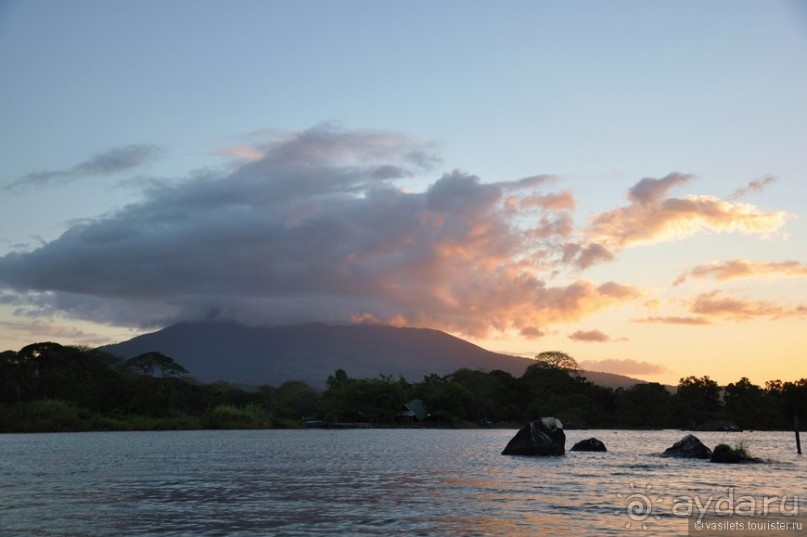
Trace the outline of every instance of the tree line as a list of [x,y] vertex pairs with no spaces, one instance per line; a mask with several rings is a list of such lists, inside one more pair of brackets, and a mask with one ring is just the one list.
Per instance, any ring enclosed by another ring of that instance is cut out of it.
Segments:
[[[657,383],[641,383],[628,388],[613,389],[591,383],[578,371],[576,361],[562,352],[542,352],[519,378],[500,370],[486,372],[462,368],[448,375],[429,375],[414,384],[401,377],[352,378],[341,368],[328,377],[325,389],[317,389],[301,381],[289,381],[277,386],[245,387],[222,382],[205,384],[194,379],[182,365],[156,351],[125,360],[99,350],[47,342],[29,345],[20,350],[0,353],[0,432],[169,429],[302,427],[307,423],[350,423],[458,427],[481,426],[512,426],[544,416],[557,416],[569,427],[612,428],[720,428],[734,426],[744,429],[774,430],[791,428],[794,414],[807,418],[807,378],[792,382],[772,380],[759,387],[744,377],[723,387],[707,376],[681,378],[675,391]],[[405,412],[413,400],[420,400],[421,415]]]

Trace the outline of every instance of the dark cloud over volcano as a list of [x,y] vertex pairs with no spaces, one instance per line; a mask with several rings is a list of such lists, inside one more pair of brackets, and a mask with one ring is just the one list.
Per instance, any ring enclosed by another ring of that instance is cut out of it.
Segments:
[[[596,243],[579,243],[573,224],[574,197],[570,191],[547,192],[554,179],[546,175],[486,184],[472,174],[456,171],[441,175],[423,192],[411,193],[400,187],[400,181],[433,172],[440,161],[431,145],[395,133],[376,131],[344,131],[325,126],[303,131],[261,148],[262,157],[244,163],[229,173],[199,175],[186,180],[149,187],[143,200],[102,218],[74,225],[61,237],[33,251],[12,253],[0,259],[0,281],[8,304],[20,297],[18,314],[33,316],[62,312],[83,319],[121,325],[160,325],[177,320],[219,317],[257,324],[281,324],[313,320],[332,322],[368,321],[435,327],[471,335],[509,329],[538,334],[548,324],[578,320],[586,314],[634,299],[640,291],[614,282],[595,282],[573,275],[596,261],[610,261],[615,255]],[[662,199],[669,187],[686,182],[688,176],[672,175],[663,180],[644,180],[630,191],[631,206],[594,219],[594,231],[617,251],[633,240],[606,231],[605,221],[648,219],[651,212],[669,202]]]

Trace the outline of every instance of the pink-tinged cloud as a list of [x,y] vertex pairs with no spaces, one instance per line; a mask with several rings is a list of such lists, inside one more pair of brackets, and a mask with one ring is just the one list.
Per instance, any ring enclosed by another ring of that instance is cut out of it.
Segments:
[[610,336],[598,330],[585,331],[579,330],[568,336],[571,340],[583,342],[607,342],[611,340]]
[[744,321],[756,318],[766,318],[801,317],[807,313],[807,305],[801,304],[793,306],[774,301],[752,300],[727,296],[720,291],[712,291],[712,292],[700,294],[693,300],[690,308],[692,312],[703,316],[720,318],[737,321]]
[[522,198],[519,203],[520,208],[538,207],[547,211],[554,211],[573,210],[575,207],[575,200],[573,194],[569,191],[565,191],[560,193],[551,193],[539,195],[533,195]]
[[0,321],[0,327],[11,332],[17,332],[25,335],[28,340],[43,341],[54,341],[67,339],[80,342],[86,345],[100,345],[112,342],[109,338],[85,332],[77,328],[68,326],[46,323],[40,320],[29,320],[24,322]]
[[664,316],[651,316],[646,318],[634,319],[632,322],[641,323],[671,324],[675,325],[700,326],[712,324],[707,318],[703,317]]
[[[400,292],[410,300],[416,302],[417,308],[410,311],[399,310],[390,315],[373,315],[380,323],[416,326],[429,326],[478,337],[485,336],[491,329],[499,331],[514,329],[534,337],[538,334],[534,327],[578,321],[588,315],[629,302],[640,296],[640,292],[634,288],[610,282],[598,286],[587,280],[578,280],[566,285],[548,286],[545,282],[526,276],[509,277],[499,270],[488,274],[471,274],[466,272],[460,281],[419,291],[414,288],[388,287],[389,293]],[[391,302],[403,302],[403,296],[390,295]]]
[[612,252],[636,245],[680,240],[702,232],[757,234],[765,236],[777,232],[785,224],[786,212],[764,212],[752,204],[730,202],[712,196],[690,195],[680,198],[670,197],[668,191],[689,181],[692,176],[679,174],[671,174],[661,179],[644,179],[628,191],[630,204],[595,216],[584,233],[586,244],[599,243]]
[[542,239],[546,240],[553,239],[563,239],[572,235],[574,231],[574,223],[571,214],[556,214],[551,216],[542,216],[536,226],[527,229],[526,233],[531,237],[535,239]]
[[641,293],[635,288],[631,286],[619,284],[619,283],[611,281],[612,282],[607,282],[599,286],[598,290],[604,294],[615,298],[630,299],[641,297]]
[[668,372],[667,368],[661,365],[643,361],[639,361],[631,359],[606,359],[597,361],[587,360],[579,362],[581,369],[589,371],[605,372],[622,375],[647,375],[651,376],[656,375],[660,375]]
[[[208,175],[157,185],[146,191],[143,200],[102,218],[73,225],[62,237],[26,253],[12,253],[0,259],[0,289],[39,297],[26,307],[25,315],[67,314],[78,318],[127,326],[164,325],[174,321],[203,318],[225,318],[257,324],[288,324],[307,321],[336,322],[367,321],[434,327],[477,337],[493,331],[518,331],[577,321],[589,314],[629,302],[640,296],[639,290],[621,283],[571,279],[560,272],[563,245],[573,231],[569,194],[561,193],[554,197],[541,190],[553,181],[548,175],[486,184],[472,174],[456,171],[439,175],[425,191],[410,193],[394,182],[432,172],[439,161],[430,144],[385,131],[345,131],[326,126],[310,129],[265,145],[263,156],[220,175]],[[542,200],[513,213],[508,204],[521,207],[523,199]]]
[[[590,314],[646,298],[636,287],[616,282],[596,282],[568,273],[615,259],[621,249],[636,244],[686,237],[700,230],[766,233],[780,229],[785,213],[764,213],[755,207],[702,196],[671,197],[671,192],[689,182],[690,176],[673,174],[661,179],[644,179],[630,189],[628,205],[598,215],[582,230],[575,227],[573,194],[546,190],[556,179],[541,175],[510,181],[486,182],[467,172],[436,173],[440,161],[434,145],[392,132],[365,130],[345,131],[326,125],[279,137],[252,147],[255,159],[236,162],[230,170],[149,186],[141,200],[104,217],[75,223],[61,237],[28,252],[15,252],[0,258],[0,303],[5,292],[26,304],[19,306],[20,315],[45,317],[60,314],[123,326],[157,326],[188,319],[223,318],[258,324],[289,324],[297,322],[371,322],[432,327],[473,336],[512,331],[535,337],[553,325],[580,321]],[[400,183],[434,173],[432,184],[421,192],[407,191]],[[93,173],[120,168],[92,167]],[[697,307],[710,308],[704,298]]]
[[545,336],[547,332],[543,332],[540,328],[530,326],[522,328],[519,332],[520,335],[528,339],[536,339]]
[[242,145],[223,149],[218,151],[217,154],[222,156],[235,157],[247,160],[257,160],[263,157],[266,151],[254,145]]
[[780,262],[754,262],[741,259],[736,260],[722,261],[697,266],[689,271],[682,274],[672,283],[677,286],[684,282],[689,278],[712,278],[718,281],[723,281],[736,279],[762,277],[807,277],[807,264],[792,260]]

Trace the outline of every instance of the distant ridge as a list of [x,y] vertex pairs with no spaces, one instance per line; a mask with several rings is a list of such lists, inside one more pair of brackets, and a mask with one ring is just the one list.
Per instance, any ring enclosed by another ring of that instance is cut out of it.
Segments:
[[[252,327],[230,322],[207,321],[181,323],[116,344],[102,347],[105,351],[127,358],[149,351],[158,351],[173,358],[200,380],[207,382],[218,381],[255,385],[266,384],[277,386],[288,380],[301,380],[315,387],[323,387],[329,375],[339,368],[343,369],[352,377],[376,377],[380,374],[401,375],[411,382],[420,382],[427,374],[445,375],[463,367],[481,371],[503,370],[520,377],[533,360],[489,351],[471,343],[437,330],[420,328],[405,328],[377,325],[329,325],[314,323],[281,327]],[[626,387],[643,381],[607,373],[584,372],[585,376],[593,382],[612,387]]]

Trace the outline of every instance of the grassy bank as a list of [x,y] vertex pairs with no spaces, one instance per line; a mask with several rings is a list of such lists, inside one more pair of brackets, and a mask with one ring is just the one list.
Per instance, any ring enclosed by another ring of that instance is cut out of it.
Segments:
[[272,417],[254,405],[239,407],[231,405],[219,405],[201,415],[192,415],[178,412],[159,417],[131,414],[105,414],[82,408],[71,402],[59,400],[47,399],[14,404],[0,407],[0,433],[69,432],[104,431],[190,430],[211,429],[247,429],[302,428],[303,424],[294,420]]

